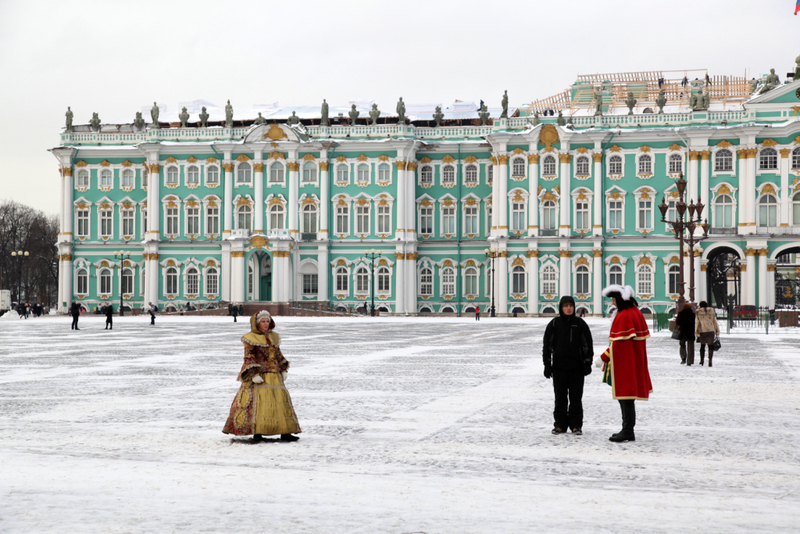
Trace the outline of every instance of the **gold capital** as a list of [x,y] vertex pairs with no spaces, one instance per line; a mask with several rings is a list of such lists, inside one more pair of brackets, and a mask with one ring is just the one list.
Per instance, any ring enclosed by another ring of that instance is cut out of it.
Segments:
[[701,151],[700,153],[702,161],[703,160],[709,160],[711,152],[707,150],[705,151]]
[[603,158],[603,153],[593,153],[593,158],[594,162],[602,162]]
[[418,164],[416,163],[418,162],[409,162],[407,165],[407,170],[412,172],[416,170]]
[[233,173],[234,168],[234,164],[230,163],[223,163],[222,166],[225,172],[228,173]]
[[72,176],[72,168],[61,168],[60,170],[60,174],[64,177],[68,176]]
[[245,251],[231,251],[231,253],[230,253],[232,258],[240,257],[244,257],[245,255]]
[[157,174],[160,172],[161,166],[158,164],[151,164],[149,170],[151,174]]
[[529,165],[530,164],[539,164],[540,156],[537,154],[532,154],[528,156]]
[[540,254],[540,251],[538,250],[528,250],[527,252],[527,256],[530,258],[538,258]]
[[394,256],[396,260],[404,260],[406,255],[403,253],[394,253]]
[[599,250],[593,249],[592,252],[593,257],[602,257],[603,253],[603,250]]
[[791,153],[791,149],[786,148],[784,149],[780,149],[780,153],[782,158],[788,158],[790,153]]
[[558,252],[560,257],[564,257],[567,258],[572,256],[573,252],[570,250],[559,250]]
[[509,157],[506,155],[502,155],[498,157],[498,161],[499,165],[507,165]]
[[395,163],[398,170],[399,171],[404,171],[406,168],[406,162],[402,161],[396,161]]
[[262,163],[255,163],[254,166],[254,172],[259,173],[263,173],[264,168],[264,164]]
[[568,164],[571,163],[572,156],[569,154],[560,154],[559,157],[560,162]]
[[290,172],[298,172],[299,170],[300,164],[297,162],[290,162],[286,164]]
[[324,172],[328,171],[329,167],[329,163],[327,162],[321,162],[319,163],[320,169],[323,173]]

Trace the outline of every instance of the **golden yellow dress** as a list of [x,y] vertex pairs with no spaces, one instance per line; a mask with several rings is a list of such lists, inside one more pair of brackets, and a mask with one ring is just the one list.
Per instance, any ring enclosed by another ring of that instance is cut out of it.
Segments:
[[[289,364],[279,349],[280,337],[277,333],[270,331],[266,336],[259,331],[256,325],[256,315],[251,318],[251,332],[241,338],[244,345],[244,363],[237,378],[241,385],[231,406],[230,413],[223,430],[225,434],[244,435],[275,435],[300,433],[301,430],[288,391],[285,386],[281,373],[288,370]],[[256,384],[251,380],[257,375],[261,376],[263,383]]]

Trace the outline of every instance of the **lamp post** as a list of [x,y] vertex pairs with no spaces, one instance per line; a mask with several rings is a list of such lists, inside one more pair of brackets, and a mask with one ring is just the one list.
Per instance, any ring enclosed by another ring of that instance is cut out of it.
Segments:
[[375,277],[374,279],[375,260],[381,256],[382,252],[381,250],[370,249],[369,251],[365,252],[365,257],[370,261],[371,269],[370,275],[371,297],[371,316],[375,317],[375,283],[374,285]]
[[500,257],[500,252],[496,250],[491,250],[488,248],[484,250],[486,257],[491,259],[491,296],[490,317],[496,317],[495,306],[494,294],[495,276],[495,264],[494,262],[495,258]]
[[119,259],[120,263],[119,271],[120,283],[120,301],[119,316],[123,318],[123,297],[124,293],[123,289],[123,278],[124,260],[129,259],[131,255],[130,251],[121,251],[114,251],[114,257]]
[[[674,221],[665,219],[669,208],[663,195],[659,209],[662,215],[662,222],[672,225],[675,234],[675,238],[679,240],[679,289],[678,310],[679,312],[685,302],[684,251],[684,243],[688,245],[692,261],[692,267],[690,271],[690,279],[689,296],[690,302],[694,302],[695,298],[694,259],[694,246],[703,240],[708,238],[709,225],[707,219],[703,223],[702,216],[704,206],[699,198],[696,204],[691,199],[688,207],[685,201],[685,191],[687,183],[681,172],[676,184],[679,194],[679,199],[675,207],[677,214]],[[703,236],[695,236],[696,228],[703,228]]]
[[18,307],[22,303],[21,294],[21,268],[23,260],[29,257],[30,253],[27,251],[20,250],[18,251],[12,251],[11,256],[16,258],[17,262],[18,272],[18,284],[17,301]]

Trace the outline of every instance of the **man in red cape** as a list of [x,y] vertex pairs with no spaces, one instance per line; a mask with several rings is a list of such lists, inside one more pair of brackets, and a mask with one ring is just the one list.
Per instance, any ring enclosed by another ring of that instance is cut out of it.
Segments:
[[649,394],[653,391],[649,373],[646,346],[646,340],[650,335],[646,322],[633,297],[634,291],[630,286],[610,285],[602,291],[603,296],[610,297],[617,310],[612,323],[609,338],[610,345],[600,358],[609,366],[613,399],[619,400],[621,406],[623,427],[621,431],[611,436],[609,441],[616,442],[635,441],[634,429],[635,423],[635,400],[648,400]]

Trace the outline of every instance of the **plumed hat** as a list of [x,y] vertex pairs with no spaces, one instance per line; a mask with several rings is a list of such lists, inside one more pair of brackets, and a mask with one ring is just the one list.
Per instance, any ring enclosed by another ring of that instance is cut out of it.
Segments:
[[627,285],[623,286],[616,284],[612,284],[603,289],[602,295],[607,297],[612,296],[613,293],[619,293],[622,299],[623,300],[627,301],[631,300],[634,296],[634,291],[632,287]]

